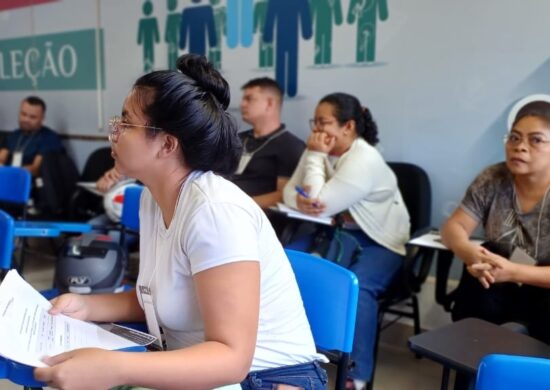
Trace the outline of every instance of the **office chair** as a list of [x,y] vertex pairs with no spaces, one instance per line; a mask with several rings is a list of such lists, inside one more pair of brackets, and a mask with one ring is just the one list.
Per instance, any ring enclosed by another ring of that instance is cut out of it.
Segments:
[[357,278],[354,273],[332,262],[304,252],[287,249],[285,251],[289,259],[298,284],[315,343],[320,352],[325,353],[330,360],[337,365],[336,389],[345,389],[350,354],[352,350],[356,318],[359,287]]
[[492,354],[484,357],[479,365],[476,382],[475,390],[513,390],[520,389],[539,390],[548,389],[550,386],[549,373],[550,375],[550,359],[522,356],[498,354]]
[[[380,332],[403,317],[413,318],[414,334],[419,334],[421,330],[419,305],[417,296],[429,273],[435,250],[429,248],[407,247],[407,252],[401,272],[388,289],[378,300],[378,329],[375,344],[373,373],[367,389],[372,389],[376,365]],[[411,228],[412,235],[429,227],[431,219],[431,187],[428,175],[423,169],[411,163],[395,162],[387,163],[395,173],[400,191],[410,216]],[[384,325],[384,317],[386,313],[395,314],[396,318]]]

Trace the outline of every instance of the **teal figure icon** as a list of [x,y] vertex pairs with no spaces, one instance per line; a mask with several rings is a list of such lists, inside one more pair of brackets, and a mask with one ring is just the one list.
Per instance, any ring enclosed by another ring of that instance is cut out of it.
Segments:
[[343,23],[341,0],[310,0],[310,5],[312,21],[314,32],[315,47],[314,60],[314,65],[326,65],[331,63],[332,53],[332,38],[333,24],[340,25]]
[[165,29],[164,40],[167,45],[168,59],[168,69],[176,69],[176,61],[178,57],[178,43],[180,22],[181,16],[179,12],[173,12],[177,9],[178,1],[176,0],[167,0],[167,8],[169,12],[166,19],[166,24]]
[[376,47],[376,28],[378,19],[384,21],[388,19],[388,8],[386,0],[351,0],[348,11],[347,22],[351,24],[357,23],[356,46],[356,63],[372,62],[375,61]]
[[267,12],[268,0],[260,0],[255,3],[254,8],[254,32],[259,34],[259,55],[258,64],[259,68],[272,68],[274,64],[273,44],[264,42],[263,37],[263,32],[265,24],[266,16]]
[[[207,47],[215,47],[217,43],[213,8],[209,5],[198,5],[185,8],[182,13],[180,28],[180,34],[179,45],[180,49],[184,50],[188,47],[188,52],[205,56],[207,55]],[[192,0],[193,3],[200,3],[202,0]]]
[[222,50],[221,52],[222,35],[225,35],[226,27],[226,7],[221,5],[221,0],[210,0],[210,4],[213,10],[215,28],[216,40],[216,45],[209,47],[208,56],[209,61],[213,64],[216,69],[221,69],[222,65]]
[[227,44],[229,48],[235,48],[239,42],[239,37],[243,47],[247,47],[251,46],[253,39],[253,0],[227,0]]
[[139,20],[137,43],[143,46],[143,56],[144,72],[149,72],[153,69],[155,60],[154,51],[155,43],[158,43],[160,39],[157,18],[149,16],[153,13],[153,5],[151,1],[148,0],[143,3],[142,10],[145,17]]

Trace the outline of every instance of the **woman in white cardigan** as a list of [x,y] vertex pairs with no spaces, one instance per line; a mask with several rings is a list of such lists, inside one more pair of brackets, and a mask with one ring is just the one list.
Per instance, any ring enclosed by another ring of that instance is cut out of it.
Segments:
[[360,284],[358,313],[352,358],[355,362],[355,368],[350,373],[356,388],[363,388],[371,378],[373,369],[373,354],[377,323],[377,299],[387,288],[400,270],[410,229],[409,215],[398,188],[396,177],[375,147],[378,141],[376,124],[367,108],[363,108],[356,97],[342,93],[334,93],[323,97],[315,109],[315,118],[311,120],[312,132],[307,142],[307,147],[292,177],[283,190],[285,203],[307,214],[321,216],[333,216],[338,214],[343,221],[346,232],[354,237],[361,248],[349,267],[358,277]]

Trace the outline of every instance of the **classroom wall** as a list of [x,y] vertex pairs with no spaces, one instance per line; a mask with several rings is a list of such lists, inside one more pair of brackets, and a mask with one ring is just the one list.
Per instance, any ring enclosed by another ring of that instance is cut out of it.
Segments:
[[[295,26],[298,33],[308,35],[307,24],[294,22],[294,15],[304,16],[306,0],[270,0],[273,8],[275,24],[282,22],[280,31],[286,34],[276,47],[297,46],[297,82],[287,88],[283,117],[288,127],[304,139],[309,132],[307,120],[312,117],[316,101],[328,92],[343,91],[357,95],[372,111],[380,130],[380,149],[387,160],[412,162],[423,167],[429,174],[433,185],[433,225],[439,225],[460,199],[467,185],[482,168],[503,158],[503,138],[507,113],[514,102],[528,94],[549,92],[550,70],[547,19],[550,3],[539,0],[467,0],[458,2],[441,0],[310,0],[316,8],[311,39],[291,34]],[[46,124],[65,134],[106,135],[105,128],[109,117],[119,113],[124,98],[134,80],[147,69],[162,69],[169,66],[168,46],[164,38],[168,15],[173,12],[181,25],[180,12],[212,4],[212,13],[218,22],[225,20],[228,26],[237,19],[231,8],[235,5],[261,7],[260,1],[242,0],[180,1],[174,0],[48,0],[39,5],[0,10],[0,129],[16,128],[19,101],[31,92],[42,96],[49,103]],[[239,118],[240,86],[250,78],[276,75],[273,67],[261,67],[259,62],[260,32],[251,34],[230,29],[220,40],[221,70],[233,89],[231,111]],[[369,31],[377,46],[372,58],[357,58],[357,21],[350,25],[348,17],[350,7],[368,18],[372,12],[376,19],[376,29]],[[332,54],[326,63],[315,63],[316,32],[329,31],[330,26],[314,24],[325,16],[329,2],[342,11],[342,22],[332,13]],[[106,142],[69,141],[69,148],[81,166],[90,151]],[[240,19],[237,24],[246,27],[250,22]],[[137,44],[140,30],[144,41]]]

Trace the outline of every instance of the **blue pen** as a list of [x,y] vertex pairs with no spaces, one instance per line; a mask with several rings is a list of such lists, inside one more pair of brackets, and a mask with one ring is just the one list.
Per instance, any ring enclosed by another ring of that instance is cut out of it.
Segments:
[[305,198],[308,199],[310,198],[309,194],[302,188],[298,186],[295,186],[295,188],[296,192]]
[[[302,188],[298,186],[295,186],[295,188],[296,192],[306,199],[310,199],[310,195]],[[319,205],[316,201],[315,203],[311,204],[315,207],[319,207]]]

